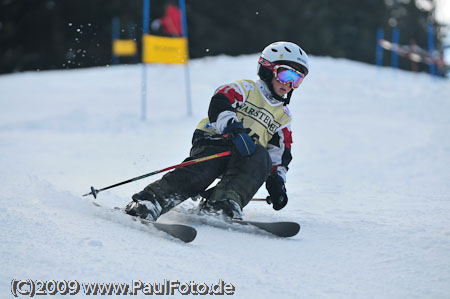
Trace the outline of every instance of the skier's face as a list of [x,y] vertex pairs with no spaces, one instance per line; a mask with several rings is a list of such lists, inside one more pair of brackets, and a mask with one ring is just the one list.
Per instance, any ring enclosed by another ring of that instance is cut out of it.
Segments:
[[280,82],[275,78],[273,78],[272,81],[273,88],[275,92],[278,96],[282,97],[288,93],[292,90],[291,84],[290,82],[286,84]]

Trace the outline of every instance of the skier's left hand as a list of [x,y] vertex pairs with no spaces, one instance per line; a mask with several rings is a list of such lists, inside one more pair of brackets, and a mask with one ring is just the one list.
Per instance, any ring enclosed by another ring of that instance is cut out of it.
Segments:
[[274,210],[279,210],[285,207],[288,201],[287,193],[285,187],[283,178],[276,173],[270,175],[266,181],[266,188],[270,195],[266,199],[267,203],[272,205]]
[[253,154],[256,148],[256,146],[254,142],[248,134],[249,130],[244,128],[242,122],[231,122],[224,130],[224,134],[228,134],[231,135],[231,139],[239,155],[243,157],[247,157]]

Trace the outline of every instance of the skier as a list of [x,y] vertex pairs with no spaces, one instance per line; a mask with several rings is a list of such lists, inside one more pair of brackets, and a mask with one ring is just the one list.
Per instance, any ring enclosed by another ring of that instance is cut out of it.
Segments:
[[[153,221],[186,199],[200,195],[206,199],[202,204],[202,208],[210,212],[221,213],[227,218],[242,219],[242,208],[246,206],[265,181],[269,195],[266,200],[277,211],[286,206],[288,199],[285,186],[287,167],[292,159],[291,152],[292,135],[290,127],[291,117],[288,105],[294,89],[298,88],[309,70],[308,56],[299,46],[291,42],[275,42],[266,47],[262,52],[258,61],[258,75],[260,79],[256,81],[246,80],[239,80],[233,83],[220,86],[212,97],[208,112],[208,117],[200,121],[193,135],[190,156],[185,160],[191,160],[231,150],[231,155],[176,169],[170,172],[132,196],[133,201],[128,204],[125,209],[126,213]],[[215,187],[206,190],[218,177],[220,180]]]

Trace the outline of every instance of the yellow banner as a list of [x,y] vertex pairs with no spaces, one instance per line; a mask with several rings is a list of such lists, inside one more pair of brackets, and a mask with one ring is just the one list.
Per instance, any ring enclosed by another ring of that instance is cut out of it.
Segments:
[[113,40],[113,52],[115,56],[132,56],[136,55],[137,51],[137,46],[135,41],[133,40],[123,40],[115,39],[117,40]]
[[164,37],[149,35],[143,35],[143,63],[155,63],[178,64],[187,64],[188,60],[187,49],[187,39],[183,37]]

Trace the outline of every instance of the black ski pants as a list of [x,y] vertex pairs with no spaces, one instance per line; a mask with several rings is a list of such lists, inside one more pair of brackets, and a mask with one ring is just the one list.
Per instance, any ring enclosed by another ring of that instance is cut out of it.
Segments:
[[[237,202],[241,208],[247,205],[254,195],[266,180],[271,170],[271,159],[266,149],[258,144],[254,153],[248,157],[242,157],[234,151],[231,156],[222,157],[202,162],[176,169],[166,174],[159,180],[149,185],[142,191],[132,197],[142,201],[149,195],[148,192],[155,194],[158,201],[163,209],[162,213],[166,212],[172,208],[190,197],[193,197],[203,192],[219,177],[220,181],[215,187],[210,195],[211,200],[228,198]],[[185,161],[191,160],[227,151],[232,150],[232,146],[228,145],[201,145],[192,147],[190,155]]]

